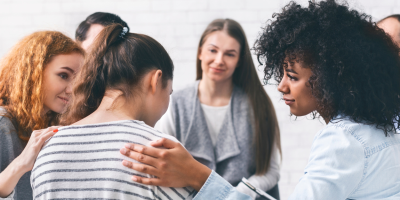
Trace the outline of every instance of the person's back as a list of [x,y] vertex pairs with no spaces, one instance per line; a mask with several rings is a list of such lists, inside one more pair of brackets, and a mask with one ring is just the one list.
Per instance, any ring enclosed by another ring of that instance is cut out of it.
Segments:
[[141,121],[131,120],[118,121],[94,124],[65,126],[59,129],[58,133],[44,146],[37,159],[34,167],[32,171],[31,182],[34,193],[33,199],[75,199],[80,198],[103,199],[191,199],[192,188],[172,188],[153,186],[147,186],[136,183],[131,180],[131,175],[137,175],[145,177],[150,177],[150,175],[144,174],[123,166],[121,163],[123,159],[128,159],[118,152],[125,143],[134,143],[146,145],[151,141],[166,137],[175,141],[176,139],[165,134],[159,132]]
[[37,159],[31,177],[31,181],[34,199],[180,199],[191,199],[192,188],[175,188],[149,187],[135,183],[131,177],[136,176],[151,178],[150,175],[142,174],[134,170],[131,160],[124,160],[123,154],[128,152],[124,143],[130,143],[147,145],[152,141],[168,136],[161,133],[152,128],[168,108],[169,97],[172,92],[173,62],[161,44],[152,38],[143,34],[129,33],[128,28],[115,24],[104,28],[95,41],[93,50],[89,54],[80,72],[76,75],[75,84],[72,90],[72,100],[60,120],[63,125],[70,125],[61,128],[57,134],[44,146]]

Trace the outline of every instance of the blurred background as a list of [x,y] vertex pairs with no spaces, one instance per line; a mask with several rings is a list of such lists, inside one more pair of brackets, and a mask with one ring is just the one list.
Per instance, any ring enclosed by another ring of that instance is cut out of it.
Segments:
[[[245,30],[249,44],[253,45],[262,28],[275,12],[279,12],[289,1],[285,0],[0,0],[0,57],[4,56],[16,42],[26,35],[39,30],[54,30],[61,31],[74,39],[76,27],[89,15],[96,11],[110,12],[118,15],[129,24],[132,32],[143,33],[151,36],[160,42],[170,54],[175,64],[175,70],[173,88],[177,90],[184,87],[195,80],[195,62],[198,43],[201,35],[208,23],[217,18],[230,18],[239,22]],[[287,199],[294,189],[296,184],[303,174],[303,170],[308,162],[308,158],[314,135],[326,125],[322,119],[311,120],[311,116],[298,118],[290,116],[289,109],[281,99],[281,95],[277,91],[275,85],[269,85],[264,87],[273,101],[280,125],[283,156],[281,171],[281,177],[279,184],[281,199]],[[349,6],[372,16],[375,22],[391,14],[400,14],[400,0],[349,0]],[[308,5],[307,0],[297,0],[303,5]],[[258,70],[261,79],[263,75],[261,65]]]

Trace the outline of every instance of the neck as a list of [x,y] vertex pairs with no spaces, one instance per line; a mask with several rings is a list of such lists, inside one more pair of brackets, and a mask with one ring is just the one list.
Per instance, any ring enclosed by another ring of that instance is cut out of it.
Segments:
[[99,106],[93,113],[81,120],[74,124],[76,125],[89,124],[108,122],[123,120],[141,120],[141,114],[140,103],[136,101],[133,103],[129,103],[133,101],[127,101],[125,97],[121,96],[123,92],[116,90],[106,90],[105,94]]
[[201,103],[212,106],[223,106],[228,105],[232,94],[233,86],[232,78],[222,81],[215,81],[211,80],[205,76],[203,74],[203,77],[199,84],[198,95]]

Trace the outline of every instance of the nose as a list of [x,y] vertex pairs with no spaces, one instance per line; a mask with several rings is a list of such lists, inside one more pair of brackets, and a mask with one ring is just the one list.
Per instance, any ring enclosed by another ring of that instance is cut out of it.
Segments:
[[223,53],[218,53],[215,58],[214,61],[216,64],[221,65],[224,63],[223,57]]
[[287,83],[287,79],[285,75],[280,82],[277,88],[279,92],[284,93],[282,94],[286,94],[290,93],[290,90]]
[[67,94],[71,94],[72,92],[72,83],[70,83],[66,86],[65,93]]

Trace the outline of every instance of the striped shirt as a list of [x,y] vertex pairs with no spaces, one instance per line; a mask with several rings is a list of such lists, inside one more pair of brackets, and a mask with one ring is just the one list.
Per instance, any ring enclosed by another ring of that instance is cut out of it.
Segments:
[[120,154],[119,150],[123,147],[125,143],[134,143],[148,146],[149,142],[155,140],[162,138],[167,138],[177,142],[175,138],[162,133],[147,125],[143,122],[134,120],[119,121],[86,125],[76,125],[61,127],[56,135],[51,138],[44,146],[39,154],[32,171],[31,176],[31,183],[33,191],[33,199],[128,199],[146,199],[150,200],[173,199],[191,199],[194,192],[193,188],[173,188],[143,185],[132,181],[130,176],[134,175],[149,178],[154,177],[134,170],[122,165],[122,159],[138,162]]

